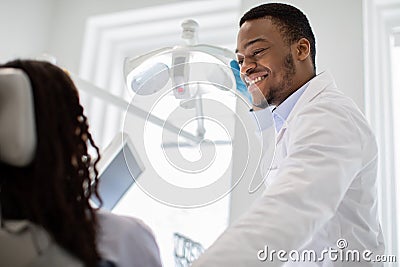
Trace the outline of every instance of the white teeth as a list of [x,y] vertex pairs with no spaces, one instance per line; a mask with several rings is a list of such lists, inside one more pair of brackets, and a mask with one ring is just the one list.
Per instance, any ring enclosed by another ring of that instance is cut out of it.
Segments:
[[266,78],[267,76],[268,78],[268,74],[267,74],[263,76],[260,76],[256,78],[253,80],[252,81],[249,77],[245,76],[245,80],[247,84],[252,85]]
[[249,80],[250,84],[254,84],[262,80],[267,77],[266,75],[264,76],[260,76],[256,78],[253,80]]

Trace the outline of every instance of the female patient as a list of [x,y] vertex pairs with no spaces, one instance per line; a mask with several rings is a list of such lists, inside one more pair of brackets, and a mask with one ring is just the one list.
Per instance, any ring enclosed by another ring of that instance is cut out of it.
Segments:
[[[55,242],[87,266],[97,266],[102,259],[112,262],[118,267],[131,266],[161,266],[158,248],[151,231],[137,219],[119,216],[94,209],[90,204],[91,195],[100,199],[97,190],[98,175],[96,165],[99,160],[99,151],[88,130],[88,123],[79,100],[78,92],[72,81],[64,71],[54,65],[46,62],[26,60],[17,60],[0,66],[0,68],[16,68],[22,70],[28,75],[33,92],[36,125],[37,143],[34,159],[27,167],[19,168],[0,163],[0,198],[2,218],[5,222],[13,220],[27,220],[45,229]],[[89,155],[88,150],[94,153],[96,155]]]

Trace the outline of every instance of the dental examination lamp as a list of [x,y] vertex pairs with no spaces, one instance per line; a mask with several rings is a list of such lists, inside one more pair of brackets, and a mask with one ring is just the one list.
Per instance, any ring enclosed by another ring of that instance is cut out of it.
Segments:
[[[166,47],[152,51],[140,56],[125,59],[124,68],[124,77],[128,88],[132,90],[139,99],[145,101],[153,97],[158,94],[160,98],[166,95],[173,95],[175,99],[180,101],[180,106],[185,109],[195,109],[196,113],[197,127],[196,143],[204,139],[205,130],[203,120],[203,115],[202,94],[211,93],[215,88],[224,91],[228,91],[232,89],[235,84],[235,78],[233,72],[230,67],[230,62],[235,58],[235,54],[231,51],[227,49],[215,46],[203,44],[198,44],[198,23],[193,20],[186,20],[181,23],[182,29],[182,38],[185,44],[172,47]],[[181,131],[180,134],[185,137]]]
[[[235,58],[235,54],[231,51],[227,49],[215,46],[203,44],[198,44],[198,23],[193,20],[184,20],[181,25],[183,29],[181,38],[185,41],[185,45],[180,45],[172,47],[167,47],[155,50],[143,55],[131,58],[126,58],[124,66],[124,73],[126,80],[127,86],[139,95],[147,95],[155,93],[164,87],[171,78],[174,89],[173,91],[176,98],[185,99],[192,97],[194,94],[188,90],[181,90],[181,85],[186,89],[188,89],[189,77],[194,72],[189,69],[194,63],[198,63],[215,58],[208,63],[215,63],[220,65],[229,66],[230,62]],[[216,66],[210,70],[200,69],[194,69],[208,72],[206,77],[197,76],[194,78],[204,78],[196,82],[214,82],[227,87],[232,86],[234,81],[232,73],[227,73],[228,69],[218,68]],[[201,61],[191,61],[196,55],[201,57],[201,54],[209,56],[203,57]],[[229,91],[229,88],[224,89]],[[209,67],[212,65],[205,65]]]

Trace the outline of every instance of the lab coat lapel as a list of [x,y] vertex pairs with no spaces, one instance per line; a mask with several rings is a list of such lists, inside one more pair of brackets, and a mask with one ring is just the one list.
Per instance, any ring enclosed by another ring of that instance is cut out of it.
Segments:
[[287,124],[291,123],[290,122],[307,103],[311,101],[324,90],[329,87],[330,88],[337,88],[333,78],[329,71],[324,71],[313,78],[308,86],[308,87],[295,105],[293,109],[289,115],[287,119]]
[[276,146],[282,140],[287,129],[287,126],[290,122],[297,114],[305,104],[311,101],[317,95],[328,87],[336,88],[336,85],[329,71],[326,71],[319,74],[311,80],[307,88],[299,99],[290,113],[286,121],[276,136]]

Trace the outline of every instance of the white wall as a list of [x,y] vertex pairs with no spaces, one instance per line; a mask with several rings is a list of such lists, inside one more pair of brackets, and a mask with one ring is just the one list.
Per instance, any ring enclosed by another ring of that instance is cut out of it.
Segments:
[[0,34],[1,38],[0,47],[0,62],[4,62],[19,57],[30,57],[38,55],[48,50],[49,46],[49,41],[51,18],[53,4],[53,0],[37,0],[33,1],[27,0],[0,0]]
[[173,2],[177,2],[179,0],[149,0],[145,1],[137,0],[116,0],[114,1],[106,0],[7,0],[0,0],[0,34],[1,38],[0,51],[0,63],[17,57],[21,58],[26,57],[35,57],[45,53],[55,56],[60,65],[67,68],[71,71],[78,73],[86,20],[89,16],[120,11]]
[[86,20],[91,16],[133,9],[142,8],[148,6],[177,2],[177,0],[148,0],[144,1],[138,0],[116,0],[112,1],[108,0],[56,0],[55,4],[50,43],[50,52],[57,57],[59,64],[66,67],[72,71],[78,74]]
[[[329,1],[307,0],[288,0],[281,1],[295,6],[302,10],[308,18],[316,38],[316,55],[317,73],[327,69],[332,73],[338,86],[344,93],[352,98],[360,108],[364,112],[364,89],[363,81],[364,77],[363,64],[363,8],[361,0],[341,0]],[[247,188],[250,180],[248,176],[233,190],[231,201],[231,222],[246,210],[258,194],[248,195]],[[264,3],[276,1],[243,0],[242,4],[241,13],[243,14],[251,8]],[[234,147],[234,151],[245,151],[244,142],[235,142]],[[236,165],[234,161],[233,166]]]

